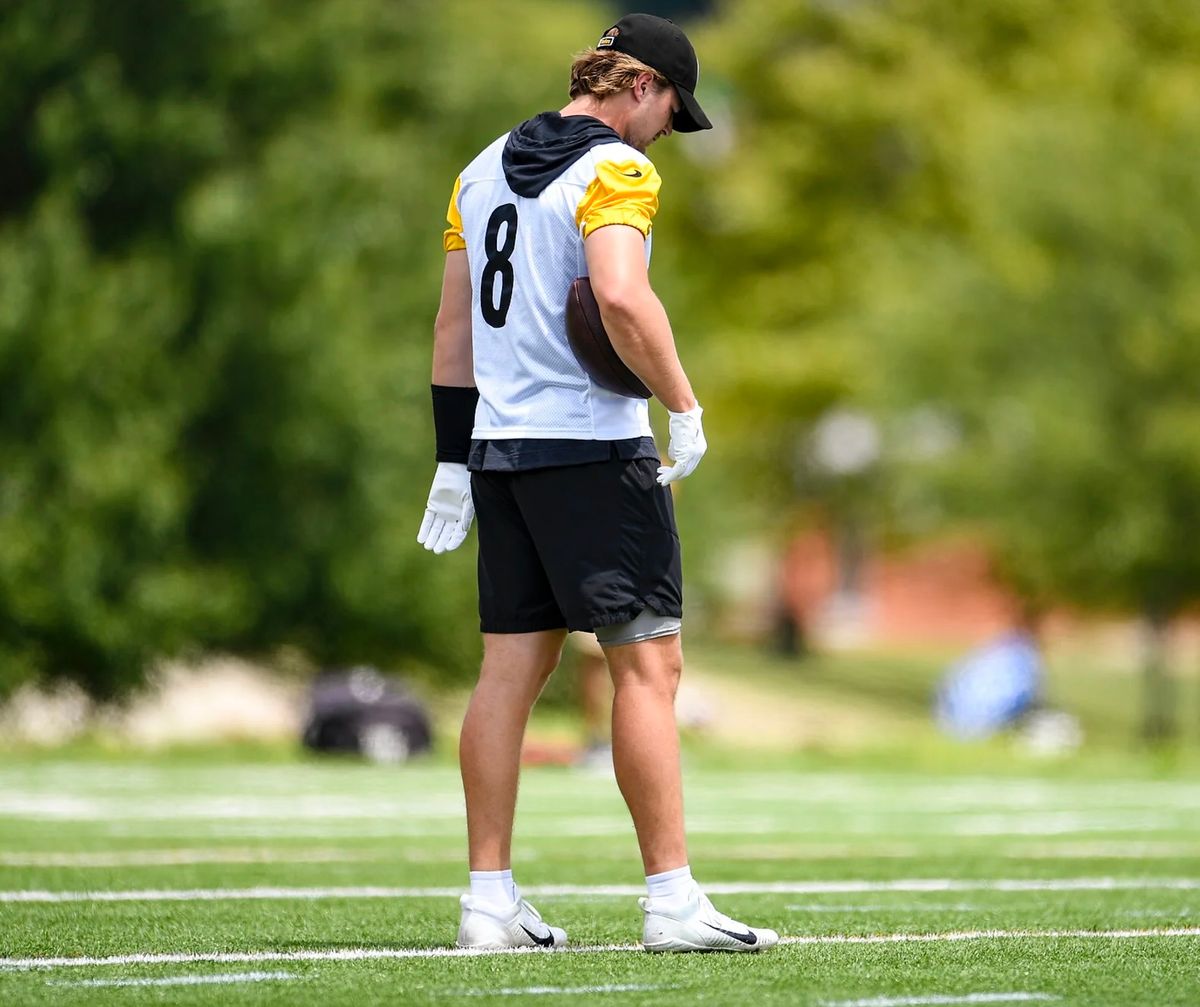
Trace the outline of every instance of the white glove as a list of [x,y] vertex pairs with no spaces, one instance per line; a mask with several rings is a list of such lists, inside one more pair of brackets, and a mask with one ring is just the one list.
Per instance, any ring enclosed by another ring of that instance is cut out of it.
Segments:
[[417,539],[426,549],[438,554],[456,549],[465,540],[475,514],[471,493],[469,473],[466,464],[442,462],[438,464],[432,485],[423,521]]
[[692,409],[681,413],[669,412],[669,423],[670,441],[667,455],[675,462],[674,466],[659,466],[657,482],[664,487],[669,483],[686,477],[694,471],[708,448],[701,422],[702,408],[698,405]]

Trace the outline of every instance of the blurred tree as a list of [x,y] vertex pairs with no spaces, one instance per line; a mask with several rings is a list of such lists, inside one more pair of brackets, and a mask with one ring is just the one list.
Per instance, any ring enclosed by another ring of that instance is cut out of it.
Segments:
[[[563,103],[568,54],[590,43],[616,8],[535,1],[522,8],[520,58],[513,58],[511,10],[482,0],[265,4],[202,0],[172,5],[81,1],[70,6],[11,4],[0,14],[0,600],[0,691],[27,676],[71,673],[101,693],[136,682],[149,658],[189,647],[261,651],[294,643],[321,661],[418,659],[460,673],[474,662],[473,578],[469,554],[431,559],[412,543],[431,468],[427,363],[441,263],[438,234],[452,178],[483,144],[529,114]],[[713,454],[681,490],[692,577],[719,529],[778,526],[801,490],[884,528],[917,535],[963,521],[986,530],[1012,579],[1027,595],[1141,609],[1160,627],[1198,592],[1186,526],[1198,503],[1197,418],[1185,381],[1197,362],[1196,193],[1198,9],[1167,0],[895,0],[891,4],[767,1],[722,5],[693,32],[705,71],[699,92],[719,128],[652,149],[665,180],[653,270],[705,405]],[[804,455],[818,418],[842,407],[875,412],[884,448],[869,476],[815,483]]]
[[[1200,512],[1200,415],[1192,376],[1200,365],[1200,244],[1188,222],[1200,209],[1200,190],[1189,167],[1200,150],[1200,123],[1150,126],[1141,114],[1055,102],[1046,107],[998,108],[962,154],[972,198],[965,204],[970,226],[957,238],[925,232],[895,243],[878,278],[875,326],[893,381],[888,394],[896,400],[931,404],[953,418],[963,434],[957,449],[940,460],[932,486],[949,513],[976,520],[988,530],[1007,576],[1030,598],[1069,600],[1087,607],[1139,611],[1158,632],[1200,592],[1200,556],[1191,545],[1194,516]],[[1149,659],[1147,734],[1168,734],[1171,705]]]
[[422,660],[449,673],[467,673],[477,651],[471,555],[433,558],[414,544],[433,463],[428,401],[430,333],[441,275],[440,231],[453,177],[484,143],[529,114],[565,101],[567,57],[594,35],[606,16],[581,6],[546,2],[526,5],[520,59],[512,58],[510,14],[496,4],[369,1],[246,4],[234,1],[80,3],[67,6],[15,4],[0,9],[0,130],[5,152],[0,166],[0,692],[31,676],[70,675],[102,694],[137,683],[149,659],[189,648],[261,652],[296,644],[320,662]]
[[[1142,611],[1158,627],[1200,594],[1200,559],[1189,545],[1193,516],[1200,511],[1200,424],[1191,377],[1200,361],[1198,244],[1191,222],[1200,207],[1192,165],[1200,142],[1200,119],[1190,98],[1200,84],[1194,52],[1200,37],[1200,9],[1167,2],[992,0],[965,5],[948,0],[898,0],[889,4],[729,4],[700,43],[730,86],[726,125],[737,141],[694,169],[682,162],[694,194],[679,275],[691,279],[689,323],[712,332],[708,381],[748,472],[784,471],[797,432],[836,400],[874,407],[887,429],[884,493],[892,528],[918,533],[965,521],[986,531],[1009,579],[1028,597]],[[755,479],[771,501],[793,495],[785,480]],[[939,443],[929,452],[919,442],[920,421]],[[1163,715],[1149,711],[1148,731],[1165,731]]]

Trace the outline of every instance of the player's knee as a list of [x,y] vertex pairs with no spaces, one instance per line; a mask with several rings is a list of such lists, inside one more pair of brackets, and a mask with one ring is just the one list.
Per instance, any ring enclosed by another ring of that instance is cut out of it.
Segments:
[[614,694],[618,696],[624,693],[652,694],[666,701],[674,701],[680,678],[680,667],[675,663],[647,662],[634,664],[617,669],[613,671]]
[[653,692],[674,699],[681,676],[683,661],[677,633],[669,637],[662,637],[649,641],[644,641],[609,651],[610,667],[615,691],[634,689]]

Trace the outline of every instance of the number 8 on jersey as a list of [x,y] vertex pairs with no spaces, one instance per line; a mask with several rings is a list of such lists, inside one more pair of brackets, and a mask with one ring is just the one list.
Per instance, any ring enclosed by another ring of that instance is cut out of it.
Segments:
[[[500,328],[504,326],[512,299],[514,280],[514,271],[511,260],[516,244],[518,217],[515,203],[506,203],[497,207],[490,216],[487,226],[485,241],[486,262],[481,277],[480,301],[483,318],[493,328]],[[499,304],[494,303],[495,282],[498,275],[500,279]],[[498,243],[500,225],[506,225],[503,246]]]

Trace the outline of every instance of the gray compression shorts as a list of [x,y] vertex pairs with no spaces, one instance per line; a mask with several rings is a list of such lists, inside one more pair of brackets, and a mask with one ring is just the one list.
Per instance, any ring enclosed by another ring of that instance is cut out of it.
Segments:
[[608,647],[624,645],[678,634],[681,630],[681,618],[659,615],[649,608],[645,608],[631,621],[615,625],[596,628],[594,632],[600,644]]

